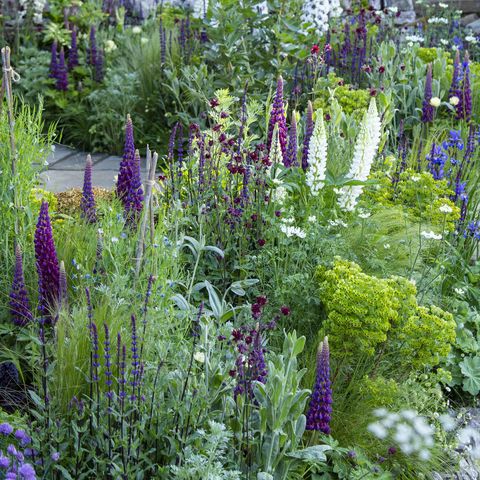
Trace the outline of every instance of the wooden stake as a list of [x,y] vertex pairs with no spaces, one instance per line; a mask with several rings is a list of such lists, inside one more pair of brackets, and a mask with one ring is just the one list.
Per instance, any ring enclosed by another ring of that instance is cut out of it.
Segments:
[[[147,158],[147,163],[149,167],[148,178],[145,183],[145,192],[144,209],[141,221],[140,229],[136,252],[136,259],[135,276],[138,278],[141,266],[144,250],[145,235],[151,203],[153,188],[155,181],[155,175],[158,158],[158,154],[154,152],[152,159]],[[150,150],[147,148],[147,157],[151,156]],[[153,230],[153,224],[149,227]]]

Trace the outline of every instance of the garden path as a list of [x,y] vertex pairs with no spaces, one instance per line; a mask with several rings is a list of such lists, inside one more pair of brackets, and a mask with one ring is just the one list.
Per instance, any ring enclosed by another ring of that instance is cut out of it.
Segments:
[[[82,188],[85,163],[87,153],[82,152],[63,145],[56,144],[54,149],[47,159],[48,165],[47,170],[41,174],[41,178],[44,188],[55,193],[68,190],[74,187]],[[114,178],[118,173],[121,157],[104,154],[92,154],[93,168],[92,182],[93,186],[108,188],[113,188],[114,184]],[[145,166],[142,164],[142,176],[145,176]]]

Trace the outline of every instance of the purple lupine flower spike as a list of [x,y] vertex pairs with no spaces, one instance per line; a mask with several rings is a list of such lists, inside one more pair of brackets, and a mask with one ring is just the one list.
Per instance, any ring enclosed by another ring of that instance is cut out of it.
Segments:
[[96,82],[99,83],[103,81],[104,73],[104,54],[102,49],[101,49],[97,51],[97,53],[95,61],[95,73],[94,77]]
[[97,219],[96,210],[95,200],[92,185],[92,174],[93,164],[91,156],[87,154],[84,176],[84,180],[82,196],[81,203],[81,211],[82,209],[81,217],[89,223],[95,223]]
[[429,123],[433,122],[434,116],[434,108],[430,102],[432,98],[432,66],[430,63],[427,68],[426,80],[425,83],[424,98],[422,106],[422,114],[421,121],[424,123]]
[[298,166],[297,155],[297,151],[298,147],[297,142],[297,130],[296,117],[295,112],[292,112],[292,117],[290,129],[289,134],[289,139],[287,151],[287,154],[284,160],[284,166],[288,167]]
[[306,117],[305,128],[305,133],[303,145],[302,158],[302,168],[305,172],[308,167],[308,163],[309,147],[310,139],[312,135],[314,127],[313,118],[313,107],[311,102],[309,100],[308,104]]
[[65,55],[63,47],[60,50],[59,59],[57,67],[57,76],[56,89],[62,91],[68,91],[68,74],[67,67],[65,63]]
[[452,80],[449,92],[449,97],[455,96],[460,99],[460,91],[459,89],[461,72],[460,55],[460,51],[457,49],[455,56],[453,67]]
[[140,155],[138,150],[136,150],[134,156],[134,161],[132,166],[130,182],[129,184],[127,193],[124,201],[125,217],[130,225],[132,226],[136,225],[140,217],[140,214],[143,208],[143,192],[141,179]]
[[132,171],[134,161],[135,151],[133,125],[130,115],[127,115],[127,119],[125,129],[125,140],[123,158],[120,164],[120,170],[118,176],[116,187],[116,192],[118,197],[123,200],[127,193],[131,181]]
[[319,346],[317,354],[316,379],[313,391],[311,397],[308,411],[306,417],[307,417],[306,430],[320,431],[326,434],[330,434],[330,421],[332,409],[332,393],[330,377],[329,352],[328,336],[323,341]]
[[74,26],[71,32],[71,44],[69,52],[68,61],[68,70],[70,71],[74,69],[75,67],[79,65],[78,53],[77,36],[77,31],[75,26]]
[[90,39],[90,43],[89,47],[87,51],[87,63],[92,66],[95,67],[97,56],[96,34],[96,30],[94,26],[92,26],[90,30],[90,34],[89,39]]
[[15,251],[16,258],[13,282],[11,287],[9,304],[11,316],[13,323],[18,326],[25,326],[34,319],[30,309],[30,305],[26,288],[23,269],[23,262],[22,253],[19,245],[17,244]]
[[42,201],[39,215],[34,237],[35,249],[35,253],[39,283],[39,292],[40,304],[39,306],[41,313],[48,317],[48,311],[59,301],[59,266],[48,209],[48,202]]
[[462,119],[469,122],[471,118],[472,108],[472,100],[471,91],[470,76],[469,59],[468,52],[465,52],[465,58],[463,64],[463,72],[462,85],[460,90],[459,101],[456,108],[457,114],[455,118],[459,120]]
[[55,40],[52,44],[51,51],[51,58],[49,70],[49,78],[57,79],[57,70],[58,66],[57,55],[58,57],[57,48],[57,43]]
[[278,78],[276,91],[272,106],[269,122],[267,140],[267,151],[270,151],[274,129],[276,124],[278,124],[278,130],[279,140],[283,158],[285,158],[286,154],[287,131],[283,98],[283,79],[281,76]]
[[67,280],[67,276],[64,262],[63,259],[60,263],[59,285],[60,297],[60,308],[68,309],[68,297]]

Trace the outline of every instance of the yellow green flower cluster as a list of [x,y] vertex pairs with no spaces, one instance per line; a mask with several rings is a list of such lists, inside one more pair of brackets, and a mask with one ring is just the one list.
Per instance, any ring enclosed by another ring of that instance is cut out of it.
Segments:
[[320,296],[327,314],[327,319],[323,327],[324,333],[328,335],[333,355],[340,358],[347,357],[372,356],[381,352],[395,355],[399,367],[417,369],[437,365],[441,359],[447,356],[455,339],[455,324],[452,315],[434,306],[425,307],[417,304],[415,284],[402,277],[378,278],[367,274],[355,263],[337,257],[332,268],[318,267],[317,274],[320,284]]

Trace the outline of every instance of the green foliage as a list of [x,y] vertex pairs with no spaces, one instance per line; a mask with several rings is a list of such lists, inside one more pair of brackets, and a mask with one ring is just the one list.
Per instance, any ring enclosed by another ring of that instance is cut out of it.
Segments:
[[416,301],[416,287],[406,279],[399,277],[381,279],[363,273],[357,264],[337,258],[331,270],[320,266],[317,273],[320,284],[320,295],[328,316],[322,328],[329,336],[333,356],[337,358],[367,356],[388,352],[398,354],[398,367],[422,368],[426,366],[433,367],[447,356],[455,339],[455,326],[452,315],[434,306],[427,307],[419,306]]

